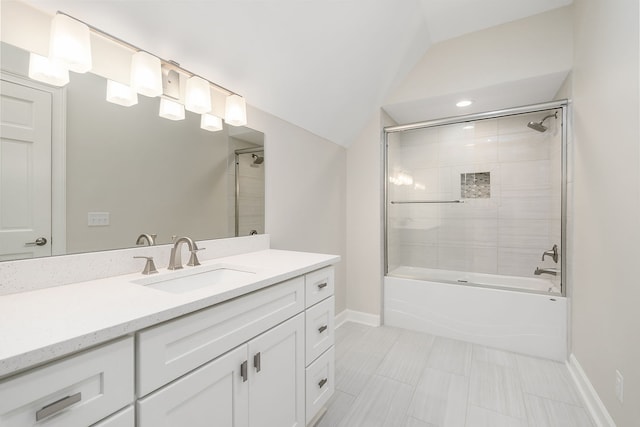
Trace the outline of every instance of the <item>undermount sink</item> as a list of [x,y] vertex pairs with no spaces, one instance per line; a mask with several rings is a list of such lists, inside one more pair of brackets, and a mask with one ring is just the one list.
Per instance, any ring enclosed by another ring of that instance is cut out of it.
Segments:
[[241,267],[225,265],[213,265],[192,268],[186,267],[182,270],[167,274],[142,278],[132,281],[132,283],[145,286],[154,289],[172,293],[184,293],[207,287],[219,285],[231,285],[247,280],[257,273]]

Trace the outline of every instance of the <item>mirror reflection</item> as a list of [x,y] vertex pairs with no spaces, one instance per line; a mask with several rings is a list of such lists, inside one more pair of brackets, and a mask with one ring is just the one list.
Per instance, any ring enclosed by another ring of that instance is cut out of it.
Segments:
[[14,259],[132,247],[141,233],[157,234],[156,244],[170,243],[173,235],[188,236],[200,240],[264,233],[264,134],[245,127],[224,126],[220,132],[210,132],[200,128],[200,115],[187,112],[185,120],[173,121],[158,117],[159,99],[140,96],[137,106],[125,107],[105,101],[107,81],[97,75],[71,73],[69,84],[60,89],[26,79],[29,57],[24,50],[2,43],[2,61],[0,179],[0,260]]

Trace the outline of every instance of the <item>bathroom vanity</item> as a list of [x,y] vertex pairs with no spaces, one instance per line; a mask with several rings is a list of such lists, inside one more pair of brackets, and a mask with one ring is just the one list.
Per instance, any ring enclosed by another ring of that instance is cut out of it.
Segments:
[[0,296],[0,425],[9,427],[38,425],[47,426],[155,427],[160,426],[260,426],[275,427],[312,425],[334,391],[334,264],[340,259],[336,256],[267,249],[202,261],[202,265],[173,272],[161,269],[159,274],[146,276],[136,273]]

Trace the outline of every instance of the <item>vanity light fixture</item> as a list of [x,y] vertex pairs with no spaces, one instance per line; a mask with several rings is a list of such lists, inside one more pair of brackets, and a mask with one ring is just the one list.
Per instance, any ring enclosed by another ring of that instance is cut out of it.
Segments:
[[246,109],[246,104],[244,98],[236,94],[232,94],[227,96],[225,106],[225,123],[235,126],[243,126],[247,124]]
[[201,115],[201,128],[205,130],[213,132],[218,131],[223,129],[222,119],[218,117],[211,114],[205,114],[207,113]]
[[138,104],[138,96],[137,92],[130,87],[121,83],[108,79],[107,82],[107,89],[106,100],[112,103],[127,107]]
[[[173,92],[178,85],[171,85],[171,91],[163,91],[163,66],[168,71],[167,78],[172,82],[178,83],[182,77],[188,78],[185,99],[186,108],[201,115],[212,111],[211,88],[226,95],[225,116],[224,120],[229,124],[235,126],[247,125],[246,103],[243,97],[228,89],[194,74],[172,61],[168,61],[147,52],[121,39],[94,27],[74,17],[58,11],[52,21],[49,59],[32,54],[29,74],[32,79],[58,86],[66,85],[69,80],[68,71],[85,72],[90,70],[92,64],[90,40],[93,35],[116,43],[132,52],[131,63],[130,88],[137,93],[151,97],[161,96],[160,116],[175,120],[184,119],[185,105],[170,100],[179,98]],[[117,87],[114,82],[110,82],[111,89],[107,95],[108,101],[127,106],[136,104],[137,96],[124,97],[124,87]],[[211,124],[213,119],[203,118],[201,124],[205,130],[218,130],[219,123]]]
[[184,120],[185,116],[185,109],[183,105],[177,102],[171,100],[167,98],[161,97],[160,103],[159,116],[167,119],[176,121],[179,120]]
[[92,62],[89,27],[85,24],[64,14],[56,14],[52,20],[50,38],[49,55],[50,59],[59,61],[66,65],[69,70],[80,73],[84,73],[92,69]]
[[30,53],[30,57],[28,75],[31,79],[46,83],[55,86],[65,86],[69,81],[69,70],[59,62],[43,56],[34,53]]
[[133,54],[131,62],[131,87],[140,94],[150,97],[160,96],[163,92],[162,83],[161,62],[159,58],[144,51],[139,51]]
[[186,84],[185,107],[188,110],[200,114],[202,114],[210,112],[212,108],[211,101],[210,86],[208,82],[199,76],[194,75],[188,79]]
[[458,102],[456,104],[457,107],[461,108],[470,106],[473,102],[474,101],[470,100],[464,99],[466,100],[461,100]]

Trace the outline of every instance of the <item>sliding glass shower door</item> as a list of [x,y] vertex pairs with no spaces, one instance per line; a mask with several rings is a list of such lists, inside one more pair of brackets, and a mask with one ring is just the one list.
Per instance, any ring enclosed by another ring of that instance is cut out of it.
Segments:
[[553,108],[538,109],[528,112],[503,112],[494,116],[454,121],[426,123],[422,126],[396,127],[386,131],[386,274],[410,278],[561,294],[564,198],[566,180],[564,164],[565,130],[562,122],[566,104],[559,104]]

